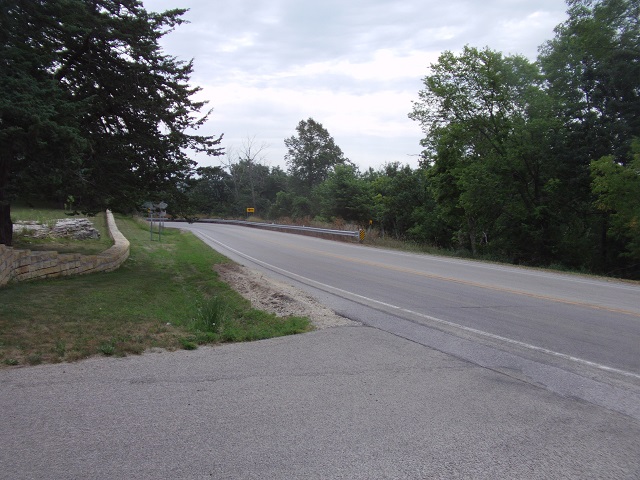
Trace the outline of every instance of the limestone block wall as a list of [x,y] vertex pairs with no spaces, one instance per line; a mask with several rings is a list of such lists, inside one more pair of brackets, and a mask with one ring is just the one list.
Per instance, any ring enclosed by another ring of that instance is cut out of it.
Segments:
[[115,223],[112,213],[107,210],[106,217],[109,234],[115,244],[100,254],[92,255],[70,254],[61,254],[57,252],[45,252],[26,250],[19,250],[0,244],[0,287],[11,281],[19,281],[98,272],[105,272],[115,270],[130,256],[130,242],[121,234]]

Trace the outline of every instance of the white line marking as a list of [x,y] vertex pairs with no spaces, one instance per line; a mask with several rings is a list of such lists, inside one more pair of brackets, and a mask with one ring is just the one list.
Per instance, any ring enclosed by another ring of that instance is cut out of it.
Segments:
[[266,268],[280,273],[291,278],[295,278],[305,284],[318,286],[321,290],[338,292],[342,296],[347,296],[354,297],[368,303],[373,303],[394,310],[404,313],[420,317],[430,321],[496,340],[512,344],[535,351],[585,365],[605,371],[639,379],[640,375],[573,356],[534,345],[504,337],[462,325],[410,310],[351,292],[319,282],[264,262],[241,252],[201,232],[193,230],[193,232],[200,235],[238,255]]

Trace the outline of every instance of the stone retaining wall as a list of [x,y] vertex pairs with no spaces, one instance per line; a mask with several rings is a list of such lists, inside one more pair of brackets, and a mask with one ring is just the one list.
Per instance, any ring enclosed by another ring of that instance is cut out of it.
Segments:
[[129,257],[130,249],[129,241],[118,230],[111,212],[107,210],[106,215],[108,231],[110,236],[114,242],[113,246],[99,254],[93,255],[71,254],[61,254],[57,252],[48,252],[25,250],[19,250],[0,244],[0,287],[11,281],[19,281],[98,272],[105,272],[115,270]]

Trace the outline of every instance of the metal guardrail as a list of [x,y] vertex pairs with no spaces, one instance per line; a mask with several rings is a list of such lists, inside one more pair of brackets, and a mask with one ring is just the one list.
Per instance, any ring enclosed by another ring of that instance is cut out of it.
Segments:
[[253,228],[257,228],[294,233],[327,238],[342,239],[353,239],[360,242],[364,239],[363,230],[355,231],[325,229],[313,227],[275,224],[271,223],[254,222],[237,220],[211,219],[199,219],[195,223],[214,223],[240,225]]
[[208,219],[203,219],[198,222],[217,223],[222,223],[240,225],[256,228],[270,229],[280,231],[289,231],[314,235],[313,234],[337,236],[360,239],[360,231],[351,231],[327,229],[312,227],[289,225],[285,225],[270,223],[255,222],[236,220]]

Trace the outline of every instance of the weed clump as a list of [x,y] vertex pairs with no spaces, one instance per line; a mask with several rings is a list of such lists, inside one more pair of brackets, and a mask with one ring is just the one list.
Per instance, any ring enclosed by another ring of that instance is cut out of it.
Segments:
[[189,326],[192,331],[199,333],[211,333],[219,335],[223,332],[225,323],[228,321],[229,313],[229,308],[225,301],[219,295],[202,302],[198,309],[197,314],[191,321]]

